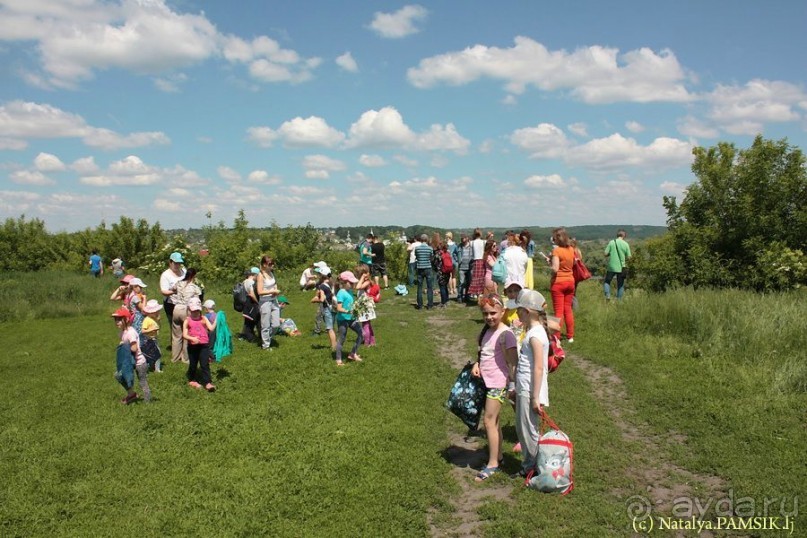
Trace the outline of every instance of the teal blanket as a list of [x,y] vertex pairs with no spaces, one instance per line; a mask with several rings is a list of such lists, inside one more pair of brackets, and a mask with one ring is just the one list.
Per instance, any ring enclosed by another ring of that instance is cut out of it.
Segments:
[[216,316],[216,336],[213,350],[216,362],[220,362],[223,358],[232,354],[232,339],[224,311],[219,311]]

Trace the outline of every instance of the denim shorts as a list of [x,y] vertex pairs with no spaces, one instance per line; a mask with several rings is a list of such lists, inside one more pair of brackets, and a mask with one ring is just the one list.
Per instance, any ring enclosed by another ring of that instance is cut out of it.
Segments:
[[328,307],[323,307],[323,318],[326,331],[327,330],[334,330],[334,315],[332,310]]

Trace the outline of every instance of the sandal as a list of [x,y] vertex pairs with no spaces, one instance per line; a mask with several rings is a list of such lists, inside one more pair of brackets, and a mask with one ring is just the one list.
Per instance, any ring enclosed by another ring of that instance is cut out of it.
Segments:
[[347,359],[351,361],[360,362],[364,361],[363,360],[359,355],[355,354],[350,354],[352,355],[348,355]]
[[499,471],[499,467],[491,467],[485,466],[477,475],[475,479],[476,482],[481,482],[486,480]]
[[336,361],[336,366],[344,366],[344,362],[340,360],[338,361]]

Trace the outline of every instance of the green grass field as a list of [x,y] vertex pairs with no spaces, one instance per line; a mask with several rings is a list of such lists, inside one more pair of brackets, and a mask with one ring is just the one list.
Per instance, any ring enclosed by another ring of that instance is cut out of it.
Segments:
[[[364,362],[336,369],[331,360],[326,337],[309,336],[314,314],[308,293],[289,292],[292,305],[284,312],[304,330],[300,338],[283,338],[271,353],[236,341],[234,355],[211,369],[219,390],[212,394],[194,391],[184,384],[184,365],[168,364],[165,373],[149,375],[154,403],[121,406],[123,391],[112,377],[117,336],[108,299],[114,281],[42,274],[0,276],[0,367],[5,374],[0,395],[0,536],[214,535],[219,536],[450,536],[460,524],[454,502],[461,501],[474,472],[463,468],[461,484],[454,477],[455,464],[446,456],[450,435],[464,433],[459,421],[442,408],[457,371],[444,356],[447,343],[471,359],[480,325],[477,309],[454,306],[443,311],[419,312],[410,307],[415,298],[385,295],[374,324],[379,346],[363,350]],[[576,342],[566,348],[572,355],[550,379],[550,414],[574,440],[576,490],[565,498],[536,494],[501,474],[475,488],[492,496],[478,503],[479,533],[489,536],[624,536],[632,533],[624,502],[649,487],[632,472],[646,444],[640,439],[626,439],[610,412],[614,406],[629,408],[643,435],[654,440],[664,461],[692,472],[721,478],[739,496],[792,498],[805,492],[807,442],[804,337],[807,332],[804,295],[760,296],[739,292],[676,292],[650,297],[632,289],[623,304],[605,304],[594,281],[581,285]],[[604,401],[590,377],[575,362],[575,355],[611,369],[623,383],[626,401]],[[226,286],[209,285],[207,294],[228,312],[232,332],[240,330]],[[506,449],[516,441],[510,409],[503,412]],[[519,459],[508,452],[504,469],[515,472]],[[807,519],[797,518],[794,535],[806,535]],[[680,443],[664,441],[670,431],[686,438]],[[146,278],[152,290],[157,278]]]

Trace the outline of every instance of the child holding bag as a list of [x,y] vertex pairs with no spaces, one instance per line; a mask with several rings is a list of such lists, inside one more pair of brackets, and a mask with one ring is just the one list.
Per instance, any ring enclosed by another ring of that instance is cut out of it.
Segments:
[[486,480],[499,471],[499,465],[502,459],[502,433],[499,418],[502,404],[506,403],[508,380],[513,379],[517,359],[516,338],[508,326],[503,323],[504,305],[498,294],[488,294],[480,299],[479,303],[485,325],[480,339],[479,360],[473,367],[472,373],[474,377],[482,377],[487,388],[484,413],[484,423],[489,445],[489,460],[474,479],[478,482]]
[[517,310],[519,318],[523,325],[524,335],[519,352],[515,386],[516,396],[516,430],[522,449],[523,458],[521,470],[516,476],[525,477],[530,470],[535,468],[538,452],[539,426],[539,414],[544,406],[549,406],[547,377],[548,373],[549,339],[547,333],[547,317],[545,309],[545,299],[539,292],[532,290],[524,290],[517,299]]

